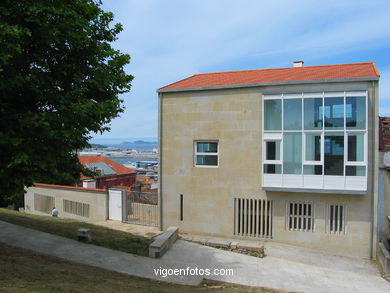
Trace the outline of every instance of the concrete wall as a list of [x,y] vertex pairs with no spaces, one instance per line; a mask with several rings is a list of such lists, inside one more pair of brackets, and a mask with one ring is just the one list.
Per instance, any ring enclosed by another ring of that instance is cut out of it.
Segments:
[[[59,213],[58,217],[63,218],[73,219],[81,221],[99,221],[106,220],[108,215],[107,200],[107,192],[88,189],[67,187],[53,186],[41,187],[43,186],[34,186],[28,188],[25,194],[25,213],[50,216],[50,214],[36,210],[34,203],[34,194],[38,194],[47,196],[54,197],[54,204]],[[89,204],[89,217],[85,217],[70,213],[64,211],[64,199],[85,204]]]
[[[372,117],[377,117],[378,99],[372,99],[372,95],[377,95],[377,85],[366,82],[359,83],[346,83],[281,86],[169,93],[160,94],[159,122],[161,127],[159,135],[160,158],[160,173],[162,205],[162,227],[177,226],[182,232],[222,236],[234,238],[234,219],[233,204],[235,197],[273,200],[274,209],[272,241],[277,241],[310,247],[338,254],[365,257],[375,256],[375,247],[371,253],[371,209],[376,207],[377,189],[372,183],[378,181],[376,152],[369,152],[368,183],[368,191],[366,195],[346,194],[330,194],[266,191],[262,190],[262,110],[262,94],[354,90],[369,90],[369,130],[376,130],[369,133],[368,149],[378,149],[377,129],[378,121],[373,122]],[[289,231],[285,229],[285,216],[286,204],[290,201],[311,201],[315,206],[315,232],[303,232]],[[194,149],[194,140],[209,140],[219,141],[219,168],[204,168],[194,167],[193,161]],[[347,206],[347,219],[346,234],[332,235],[325,233],[325,210],[328,203],[341,203]],[[184,197],[183,221],[180,221],[180,193]],[[374,171],[374,182],[371,175]],[[376,222],[374,228],[376,232]]]
[[388,169],[390,166],[389,161],[390,153],[385,153],[381,152],[379,155],[379,197],[378,218],[379,240],[386,241],[390,236],[390,224],[387,217],[390,216],[390,170]]

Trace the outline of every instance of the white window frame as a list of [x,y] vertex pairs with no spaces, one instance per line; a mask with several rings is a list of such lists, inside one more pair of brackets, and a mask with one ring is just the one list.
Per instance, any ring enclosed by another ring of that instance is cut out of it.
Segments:
[[[332,92],[320,91],[322,92],[287,94],[282,93],[278,94],[263,95],[262,104],[262,109],[264,112],[264,101],[269,100],[281,100],[282,105],[281,110],[281,130],[264,130],[265,114],[262,115],[262,144],[263,148],[262,163],[262,178],[263,186],[268,186],[275,187],[275,176],[279,176],[280,187],[284,186],[289,187],[293,186],[307,188],[313,188],[313,182],[318,182],[314,185],[319,189],[351,189],[351,182],[358,180],[362,186],[355,190],[367,190],[368,158],[368,134],[370,130],[368,128],[368,105],[369,95],[367,90],[361,91],[342,91]],[[302,170],[301,174],[293,174],[297,178],[293,179],[291,174],[284,174],[283,165],[284,150],[283,145],[284,134],[290,132],[298,132],[302,133]],[[325,135],[328,133],[339,133],[344,135],[344,150],[343,175],[325,175]],[[349,97],[358,97],[364,95],[366,103],[365,124],[365,129],[347,129],[346,122],[346,106],[346,99]],[[343,127],[339,129],[325,128],[325,104],[326,98],[332,98],[334,97],[342,97],[344,101],[344,120]],[[302,98],[302,130],[284,130],[284,99],[295,99]],[[306,98],[322,98],[322,129],[305,130],[304,125],[305,118],[304,107],[304,102]],[[364,161],[348,161],[348,134],[359,133],[364,134]],[[321,134],[321,161],[306,161],[306,136],[309,134]],[[280,160],[271,161],[266,159],[265,149],[266,150],[265,142],[270,141],[275,141],[280,140],[281,149]],[[360,166],[365,167],[365,176],[347,176],[346,168],[350,166]],[[267,164],[281,164],[281,174],[265,174],[263,166]],[[316,175],[304,174],[304,166],[315,166],[322,165],[322,175]],[[270,186],[264,180],[266,175],[269,181]],[[333,177],[337,180],[337,184],[333,184]],[[295,180],[296,184],[292,184],[290,180]],[[354,179],[351,177],[361,177]],[[308,187],[305,187],[308,181]],[[328,183],[332,180],[332,184]]]
[[[193,156],[194,163],[194,167],[207,168],[218,168],[219,166],[219,141],[217,140],[194,140],[194,145],[193,143],[194,151],[194,158]],[[217,165],[197,165],[197,157],[198,155],[213,156],[217,156]],[[217,143],[217,152],[197,152],[197,143]]]
[[[318,131],[304,131],[303,134],[303,145],[302,143],[303,149],[303,165],[323,165],[324,161],[324,132]],[[320,151],[320,161],[307,161],[306,158],[306,136],[308,135],[320,135],[321,150]]]
[[[282,147],[283,147],[282,143],[282,139],[264,139],[263,142],[263,149],[265,150],[263,153],[263,160],[264,164],[273,164],[278,165],[278,164],[282,165]],[[280,144],[280,159],[278,160],[268,160],[266,159],[267,151],[267,142],[279,142]]]

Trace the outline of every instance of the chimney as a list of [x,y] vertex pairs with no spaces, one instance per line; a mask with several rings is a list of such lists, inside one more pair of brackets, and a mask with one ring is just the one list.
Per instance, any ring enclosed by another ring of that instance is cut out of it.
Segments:
[[293,67],[303,67],[304,63],[304,61],[300,60],[296,61],[293,61]]

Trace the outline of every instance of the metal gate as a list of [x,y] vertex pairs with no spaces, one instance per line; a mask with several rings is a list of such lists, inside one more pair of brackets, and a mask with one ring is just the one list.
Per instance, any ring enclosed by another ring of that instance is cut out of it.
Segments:
[[159,215],[158,204],[158,196],[157,192],[127,191],[126,203],[127,221],[129,223],[142,225],[153,226],[158,226],[158,219]]

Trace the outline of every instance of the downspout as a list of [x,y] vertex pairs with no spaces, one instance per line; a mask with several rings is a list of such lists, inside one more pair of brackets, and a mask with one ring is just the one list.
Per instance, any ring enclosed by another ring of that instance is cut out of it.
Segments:
[[372,100],[371,105],[373,105],[372,121],[372,129],[373,129],[371,142],[373,143],[373,147],[371,148],[372,156],[373,167],[371,173],[371,214],[370,219],[371,223],[370,244],[370,259],[373,259],[374,233],[375,226],[374,225],[374,211],[375,205],[374,201],[375,197],[374,195],[375,191],[375,169],[376,165],[375,146],[376,146],[375,141],[375,131],[376,127],[375,122],[376,117],[375,88],[375,81],[372,81]]
[[158,125],[158,152],[159,156],[158,161],[158,165],[159,187],[159,217],[160,219],[159,224],[159,228],[162,232],[163,230],[163,206],[162,185],[162,179],[163,181],[162,174],[162,125],[163,107],[162,98],[163,94],[162,93],[158,93],[158,104],[159,102],[158,111],[158,120],[159,118]]

